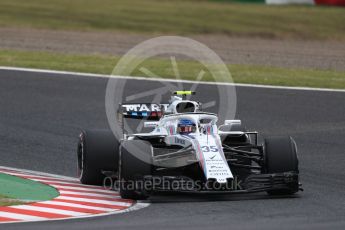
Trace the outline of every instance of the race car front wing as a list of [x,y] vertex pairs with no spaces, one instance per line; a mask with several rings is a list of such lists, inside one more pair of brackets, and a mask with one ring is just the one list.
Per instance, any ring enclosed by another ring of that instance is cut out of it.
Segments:
[[301,185],[299,182],[299,177],[298,173],[294,172],[283,172],[285,173],[265,174],[254,174],[250,175],[243,181],[238,180],[236,177],[232,180],[225,184],[219,184],[215,181],[208,181],[205,183],[198,183],[198,181],[194,181],[190,178],[182,176],[165,176],[161,177],[153,176],[145,176],[144,179],[147,184],[153,184],[149,189],[146,188],[148,193],[149,192],[157,191],[162,192],[181,192],[204,193],[244,193],[261,192],[273,190],[287,189],[293,191],[302,190]]

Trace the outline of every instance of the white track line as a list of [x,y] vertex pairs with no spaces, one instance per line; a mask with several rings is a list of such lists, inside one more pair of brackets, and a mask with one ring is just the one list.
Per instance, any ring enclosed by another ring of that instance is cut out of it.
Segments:
[[[107,78],[126,79],[130,79],[148,81],[172,82],[179,83],[189,83],[193,84],[195,81],[186,80],[182,80],[155,78],[136,77],[128,76],[123,76],[107,75],[99,74],[85,73],[77,72],[61,71],[41,69],[24,68],[0,66],[0,70],[19,71],[28,72],[47,73],[63,75],[71,75],[89,77]],[[212,85],[231,85],[241,87],[267,88],[272,89],[298,90],[309,91],[315,91],[336,92],[345,92],[345,89],[335,89],[321,88],[299,87],[280,86],[262,85],[252,84],[234,83],[212,82],[198,82],[199,84]],[[48,76],[51,77],[53,76]]]
[[[74,184],[80,182],[77,180],[67,180],[59,179],[52,177],[39,177],[41,176],[27,174],[17,173],[6,171],[0,170],[1,173],[5,173],[10,175],[17,176],[25,178],[32,180],[52,181],[54,180],[55,182],[72,183]],[[31,178],[34,177],[36,178]]]
[[3,169],[5,170],[16,171],[19,173],[25,173],[33,175],[41,176],[52,177],[56,178],[61,179],[73,180],[78,181],[78,179],[74,177],[63,176],[61,175],[54,174],[41,172],[30,170],[16,168],[12,167],[0,166],[0,170]]

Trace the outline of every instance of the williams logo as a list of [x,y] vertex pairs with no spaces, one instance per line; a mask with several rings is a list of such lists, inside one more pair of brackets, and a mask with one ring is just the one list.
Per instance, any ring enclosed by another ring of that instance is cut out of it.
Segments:
[[175,144],[179,144],[184,145],[186,144],[186,140],[185,140],[175,137]]
[[175,143],[178,144],[185,145],[185,140],[184,139],[180,139],[176,137],[175,138]]

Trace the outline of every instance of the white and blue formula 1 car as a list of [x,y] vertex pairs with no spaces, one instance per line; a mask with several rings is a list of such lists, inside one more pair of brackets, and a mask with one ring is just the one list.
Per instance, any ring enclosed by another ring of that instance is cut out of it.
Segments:
[[270,195],[290,195],[302,190],[299,181],[299,173],[296,143],[290,136],[281,136],[264,138],[264,144],[258,145],[258,132],[247,132],[239,120],[225,120],[224,124],[217,126],[218,115],[201,111],[201,103],[194,101],[186,100],[186,95],[194,93],[189,91],[176,91],[169,104],[121,104],[119,113],[121,123],[125,119],[147,119],[143,126],[151,128],[151,132],[130,134],[123,131],[123,140],[117,140],[111,131],[99,130],[91,130],[83,131],[80,135],[78,146],[78,172],[81,183],[86,184],[102,184],[105,177],[114,178],[117,183],[121,198],[138,199],[145,199],[155,192],[173,191],[179,192],[218,193],[238,193],[266,191]]

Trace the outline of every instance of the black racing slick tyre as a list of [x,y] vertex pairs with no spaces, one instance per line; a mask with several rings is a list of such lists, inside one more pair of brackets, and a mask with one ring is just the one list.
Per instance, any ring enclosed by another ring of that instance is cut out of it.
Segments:
[[127,140],[122,143],[120,149],[119,176],[120,182],[119,191],[122,198],[127,199],[143,200],[147,199],[149,195],[145,183],[144,176],[148,176],[152,174],[152,147],[150,143],[140,140]]
[[[298,164],[297,149],[295,141],[289,136],[278,136],[276,137],[271,137],[265,138],[264,145],[265,166],[266,172],[270,174],[279,173],[291,172],[298,173],[299,171]],[[298,190],[298,181],[293,182],[295,183],[289,185],[289,188],[285,189],[281,189],[269,190],[268,193],[270,195],[290,195],[296,193]]]
[[81,132],[79,138],[77,154],[78,160],[78,176],[82,184],[98,185],[102,185],[105,176],[102,173],[102,171],[109,171],[118,172],[119,146],[119,141],[115,137],[111,131],[107,130],[86,130]]

